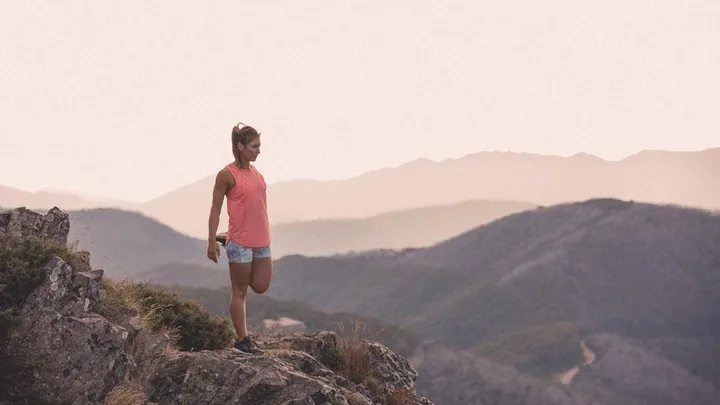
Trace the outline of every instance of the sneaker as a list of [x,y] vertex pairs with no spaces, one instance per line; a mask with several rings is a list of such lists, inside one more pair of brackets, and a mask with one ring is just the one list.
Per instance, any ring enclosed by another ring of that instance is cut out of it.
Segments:
[[248,353],[255,354],[260,354],[264,353],[262,349],[260,349],[250,336],[246,336],[241,340],[236,340],[234,344],[234,348],[241,351]]

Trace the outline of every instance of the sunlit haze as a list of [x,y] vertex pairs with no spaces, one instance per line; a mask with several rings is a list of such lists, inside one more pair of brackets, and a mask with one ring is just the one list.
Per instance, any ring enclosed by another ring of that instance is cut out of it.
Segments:
[[297,178],[336,179],[421,158],[439,160],[485,151],[514,151],[568,156],[583,152],[616,161],[645,149],[696,150],[720,146],[720,1],[691,1],[474,1],[348,1],[176,2],[122,1],[5,1],[0,14],[0,46],[3,61],[0,73],[0,184],[29,191],[56,189],[142,202],[214,173],[231,160],[229,131],[239,120],[262,131],[262,153],[256,164],[270,183]]

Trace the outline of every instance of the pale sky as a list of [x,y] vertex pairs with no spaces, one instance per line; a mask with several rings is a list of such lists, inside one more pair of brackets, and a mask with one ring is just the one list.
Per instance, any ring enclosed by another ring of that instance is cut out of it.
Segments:
[[568,155],[583,152],[615,160],[645,149],[699,150],[720,145],[720,0],[498,1],[210,1],[3,1],[0,5],[0,184],[27,190],[64,189],[134,201],[147,200],[216,172],[230,160],[230,128],[240,120],[262,131],[263,153],[256,164],[269,182],[300,178],[335,179],[424,157],[438,160],[483,151],[508,151]]

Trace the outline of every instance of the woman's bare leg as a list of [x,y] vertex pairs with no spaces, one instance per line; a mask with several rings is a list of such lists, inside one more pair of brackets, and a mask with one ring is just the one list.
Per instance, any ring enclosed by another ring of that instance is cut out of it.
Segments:
[[255,293],[260,294],[266,292],[269,288],[272,276],[273,265],[272,258],[268,257],[261,258],[255,258],[252,262],[249,285]]
[[230,263],[230,276],[232,288],[232,293],[230,305],[230,314],[238,339],[241,340],[248,335],[246,320],[246,299],[248,287],[250,281],[251,267],[251,263]]

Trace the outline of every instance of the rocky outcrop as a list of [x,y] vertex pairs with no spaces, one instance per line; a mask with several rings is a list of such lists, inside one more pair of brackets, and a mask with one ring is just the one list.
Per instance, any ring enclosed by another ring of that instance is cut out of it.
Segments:
[[66,244],[70,227],[69,216],[56,207],[54,207],[45,215],[41,215],[25,208],[19,208],[9,211],[3,212],[0,216],[0,236],[6,235],[19,240],[23,240],[34,237],[43,237],[48,238],[60,244]]
[[[363,405],[376,404],[432,404],[429,400],[413,394],[417,374],[407,361],[379,343],[364,341],[362,345],[368,353],[371,379],[356,384],[333,369],[327,353],[338,353],[338,340],[334,333],[303,334],[260,336],[257,341],[266,353],[253,355],[228,348],[214,351],[182,352],[173,348],[167,335],[147,331],[139,314],[129,311],[118,324],[92,312],[101,295],[102,270],[92,270],[86,252],[73,267],[58,257],[53,258],[43,267],[44,281],[28,295],[20,311],[22,322],[12,332],[9,345],[32,353],[39,363],[34,370],[36,382],[32,396],[46,402],[78,405],[111,403],[109,397],[121,392],[117,387],[132,387],[138,394],[127,404],[264,404],[268,405],[333,404]],[[23,240],[40,236],[66,245],[69,226],[67,214],[54,207],[46,216],[23,209],[0,213],[0,234]],[[403,402],[393,399],[398,392],[405,393]],[[114,403],[124,403],[122,399],[113,398]]]

